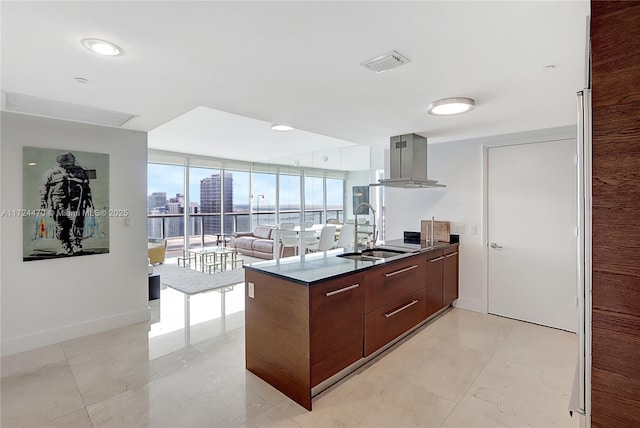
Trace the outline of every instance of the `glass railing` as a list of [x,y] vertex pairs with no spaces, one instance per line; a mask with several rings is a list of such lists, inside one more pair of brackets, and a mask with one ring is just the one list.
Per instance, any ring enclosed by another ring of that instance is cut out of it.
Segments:
[[[266,211],[249,215],[249,213],[225,213],[223,219],[219,213],[198,213],[189,215],[188,233],[189,248],[197,248],[227,244],[232,233],[238,231],[249,231],[258,225],[271,225],[275,224],[276,215],[275,211]],[[148,241],[167,241],[167,258],[181,256],[185,243],[184,233],[185,229],[184,224],[184,214],[148,214],[147,219]],[[280,215],[280,222],[292,222],[300,225],[301,212],[293,210],[281,210]],[[325,222],[323,210],[307,210],[304,217],[306,221],[310,221],[316,224],[324,224]],[[338,219],[341,223],[343,220],[343,210],[327,210],[327,219]],[[254,225],[250,227],[251,216]]]

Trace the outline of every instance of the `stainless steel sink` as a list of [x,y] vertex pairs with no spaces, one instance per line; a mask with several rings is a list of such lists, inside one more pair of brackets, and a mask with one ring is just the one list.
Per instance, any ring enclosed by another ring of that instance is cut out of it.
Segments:
[[341,254],[336,256],[338,257],[345,258],[358,261],[374,261],[383,260],[385,259],[381,257],[369,256],[364,254],[358,253],[348,253],[346,254]]
[[382,249],[377,249],[373,249],[365,250],[361,253],[368,256],[381,258],[385,259],[398,256],[405,253],[405,252]]
[[338,257],[347,258],[352,260],[363,261],[370,261],[387,260],[396,257],[400,256],[406,253],[399,251],[376,249],[369,249],[364,251],[361,253],[349,253],[338,255]]

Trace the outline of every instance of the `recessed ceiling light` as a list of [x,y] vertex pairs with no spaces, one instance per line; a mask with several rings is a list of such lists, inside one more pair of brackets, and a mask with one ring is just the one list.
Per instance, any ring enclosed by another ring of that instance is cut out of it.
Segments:
[[275,131],[283,131],[281,132],[290,131],[294,129],[294,128],[290,126],[286,125],[276,124],[272,124],[271,129]]
[[124,53],[122,49],[113,43],[108,41],[97,39],[90,38],[86,38],[81,41],[82,45],[91,51],[97,54],[105,56],[116,56],[121,55]]
[[453,115],[463,113],[471,110],[475,104],[475,100],[470,98],[458,97],[448,98],[432,102],[427,108],[427,112],[432,115]]
[[35,166],[38,164],[35,162],[30,162],[29,161],[28,166]]

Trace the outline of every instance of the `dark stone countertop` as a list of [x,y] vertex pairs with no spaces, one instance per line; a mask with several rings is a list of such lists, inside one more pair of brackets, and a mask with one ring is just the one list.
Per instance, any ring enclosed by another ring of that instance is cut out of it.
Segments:
[[363,261],[337,257],[341,254],[348,253],[343,249],[339,249],[274,260],[253,263],[244,267],[248,270],[275,276],[308,286],[331,279],[337,278],[366,270],[372,267],[394,262],[402,259],[435,250],[443,249],[458,243],[444,243],[433,248],[423,247],[419,251],[402,254],[387,260]]

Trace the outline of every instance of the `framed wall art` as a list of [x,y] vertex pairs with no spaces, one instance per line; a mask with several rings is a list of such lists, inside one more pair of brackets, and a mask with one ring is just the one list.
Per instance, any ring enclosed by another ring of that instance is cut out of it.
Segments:
[[23,261],[71,257],[109,253],[109,155],[73,150],[42,148],[24,146],[23,151],[23,208],[19,214],[23,219]]

